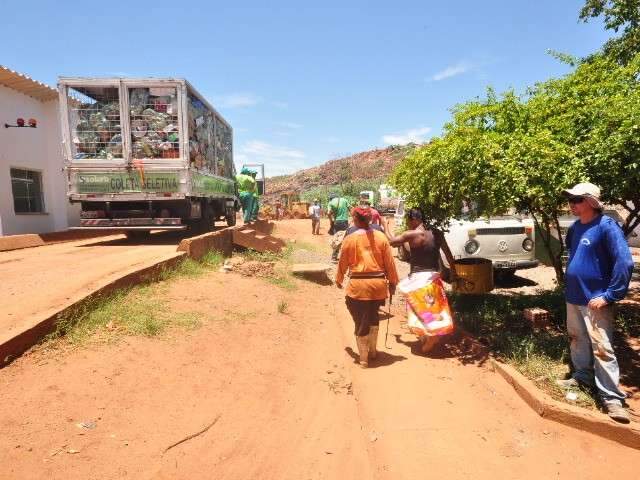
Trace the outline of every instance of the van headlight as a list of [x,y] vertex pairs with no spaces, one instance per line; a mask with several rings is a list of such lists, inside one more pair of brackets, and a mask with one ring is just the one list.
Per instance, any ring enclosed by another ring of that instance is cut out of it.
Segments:
[[474,254],[478,251],[479,247],[479,243],[474,239],[470,239],[465,243],[464,248],[465,252],[470,255]]
[[533,250],[534,246],[534,242],[532,239],[528,238],[526,238],[522,243],[522,247],[525,251],[529,252]]

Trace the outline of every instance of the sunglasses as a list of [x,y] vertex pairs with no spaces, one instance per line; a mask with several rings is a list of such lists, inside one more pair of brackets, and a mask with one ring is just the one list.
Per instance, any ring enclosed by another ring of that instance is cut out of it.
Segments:
[[578,204],[583,202],[584,201],[584,197],[578,196],[571,196],[573,197],[569,197],[568,202],[571,204]]

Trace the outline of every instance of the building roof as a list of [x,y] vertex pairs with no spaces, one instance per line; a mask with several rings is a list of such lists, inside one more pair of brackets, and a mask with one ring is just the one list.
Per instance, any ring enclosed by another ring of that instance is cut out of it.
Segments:
[[58,92],[56,89],[45,84],[32,79],[28,76],[12,70],[0,64],[0,84],[43,102],[53,100],[58,98]]

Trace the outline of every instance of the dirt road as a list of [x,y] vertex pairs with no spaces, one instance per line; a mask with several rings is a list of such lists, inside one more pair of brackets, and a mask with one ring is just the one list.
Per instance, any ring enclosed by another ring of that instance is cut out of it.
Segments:
[[67,303],[69,299],[85,292],[91,291],[96,284],[127,269],[165,256],[175,251],[181,237],[173,233],[153,234],[149,242],[137,243],[126,240],[125,235],[118,235],[4,252],[0,252],[0,337],[20,329],[25,321],[31,317],[53,310]]
[[[640,455],[639,451],[539,418],[470,347],[458,340],[426,357],[413,354],[414,338],[402,329],[397,306],[390,324],[389,350],[380,343],[380,359],[367,371],[354,365],[352,325],[340,290],[296,280],[296,290],[285,290],[256,278],[213,272],[202,278],[174,280],[165,295],[175,312],[198,312],[205,321],[201,328],[187,332],[179,330],[158,340],[132,336],[117,342],[67,350],[39,350],[26,355],[0,372],[0,479],[298,479],[414,479],[435,476],[452,479],[519,479],[635,477]],[[325,248],[327,236],[311,237],[307,221],[283,222],[279,233]],[[284,314],[278,311],[283,302],[288,306]]]

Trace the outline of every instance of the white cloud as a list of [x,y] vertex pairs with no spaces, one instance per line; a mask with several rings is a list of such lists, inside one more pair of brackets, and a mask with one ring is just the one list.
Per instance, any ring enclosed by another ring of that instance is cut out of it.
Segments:
[[254,106],[261,102],[261,98],[251,93],[233,93],[228,95],[218,96],[214,96],[214,106],[222,108],[245,108]]
[[304,152],[286,147],[275,146],[268,143],[257,140],[251,140],[242,147],[242,152],[249,154],[253,154],[268,158],[281,158],[300,159],[305,158]]
[[284,128],[295,129],[301,129],[302,127],[302,125],[297,123],[291,122],[279,122],[278,125],[284,127]]
[[306,156],[302,151],[283,146],[274,145],[258,140],[251,140],[240,147],[239,152],[236,156],[236,160],[239,162],[261,163],[265,164],[265,173],[267,177],[271,176],[292,173],[296,171],[307,167]]
[[439,81],[460,75],[465,73],[473,69],[473,65],[471,63],[462,61],[454,65],[449,66],[443,70],[433,75],[430,79],[432,81]]
[[382,138],[384,143],[388,145],[404,145],[410,143],[423,143],[427,134],[433,130],[429,127],[417,127],[419,128],[411,129],[402,133],[396,133],[384,135]]

